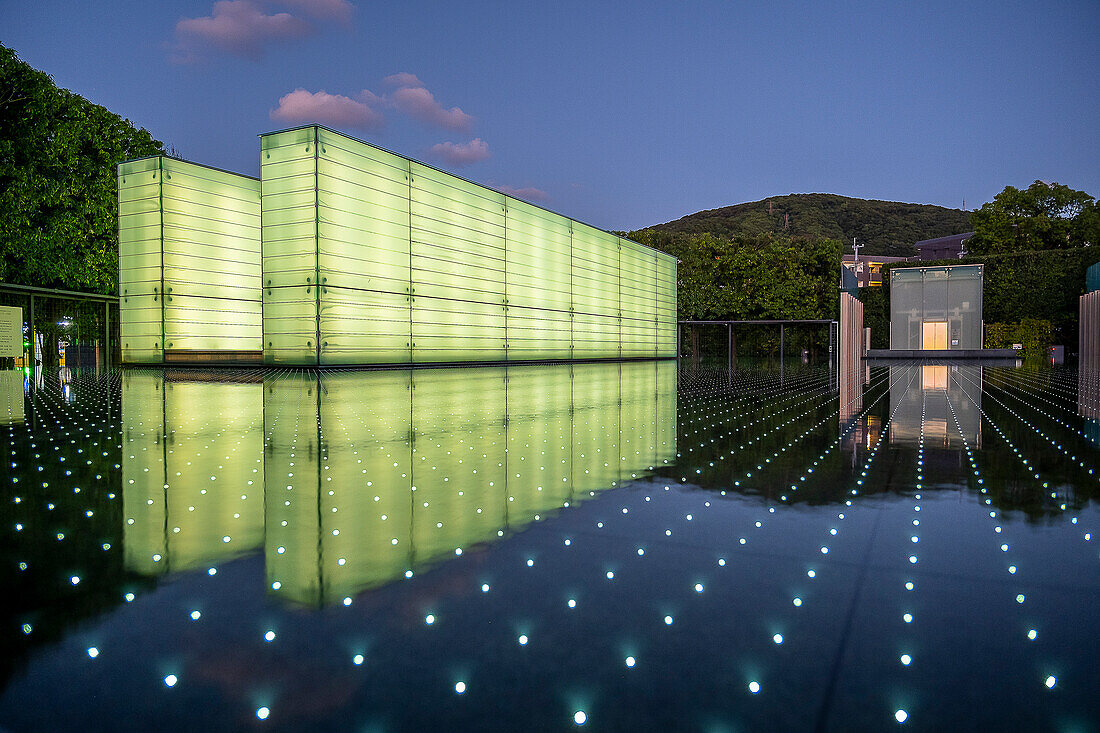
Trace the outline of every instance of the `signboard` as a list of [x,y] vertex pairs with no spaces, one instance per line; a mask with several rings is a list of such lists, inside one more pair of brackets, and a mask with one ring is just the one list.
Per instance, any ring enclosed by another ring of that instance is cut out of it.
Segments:
[[23,355],[23,323],[22,308],[16,307],[0,306],[0,358],[19,357]]

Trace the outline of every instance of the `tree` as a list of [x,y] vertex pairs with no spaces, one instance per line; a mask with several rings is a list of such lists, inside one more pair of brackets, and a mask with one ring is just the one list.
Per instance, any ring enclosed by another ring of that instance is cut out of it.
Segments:
[[[753,236],[744,235],[728,239],[707,233],[693,235],[673,234],[650,229],[630,233],[630,238],[678,257],[678,319],[686,320],[832,319],[836,317],[838,302],[838,275],[840,267],[841,243],[835,240],[807,237],[785,238],[764,234]],[[779,345],[778,334],[771,331],[748,334],[742,343],[766,353],[774,353]],[[788,338],[787,345],[796,346],[795,340]]]
[[163,153],[163,145],[143,129],[136,129],[129,121],[67,90],[58,88],[49,76],[20,60],[13,50],[0,45],[0,256],[0,281],[112,294],[117,292],[118,270],[117,200],[117,164],[125,160]]
[[1036,181],[1024,191],[1008,186],[991,201],[972,214],[972,221],[975,233],[967,243],[967,250],[972,255],[981,255],[1081,247],[1100,243],[1100,209],[1095,198],[1082,191],[1077,191],[1061,184]]

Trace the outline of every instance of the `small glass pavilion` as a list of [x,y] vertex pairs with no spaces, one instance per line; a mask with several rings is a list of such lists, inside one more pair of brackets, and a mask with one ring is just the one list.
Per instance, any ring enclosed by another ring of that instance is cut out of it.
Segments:
[[929,267],[897,268],[890,270],[890,349],[950,350],[982,349],[982,312],[983,264]]

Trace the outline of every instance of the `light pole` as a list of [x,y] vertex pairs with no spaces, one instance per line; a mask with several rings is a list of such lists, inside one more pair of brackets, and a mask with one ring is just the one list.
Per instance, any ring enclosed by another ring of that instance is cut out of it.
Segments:
[[[853,237],[853,243],[852,245],[854,253],[854,263],[853,270],[856,276],[858,284],[862,278],[858,269],[858,250],[865,245],[856,244],[856,237]],[[869,283],[869,276],[868,278],[868,285]]]

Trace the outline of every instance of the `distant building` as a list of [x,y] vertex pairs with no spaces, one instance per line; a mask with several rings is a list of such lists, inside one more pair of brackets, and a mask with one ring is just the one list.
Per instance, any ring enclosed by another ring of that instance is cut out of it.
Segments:
[[858,260],[854,254],[847,254],[842,256],[842,266],[854,275],[858,282],[858,287],[882,287],[882,274],[881,269],[883,265],[907,261],[912,258],[903,257],[872,255],[859,255]]
[[949,259],[957,259],[963,257],[965,253],[965,243],[974,233],[968,232],[932,239],[919,241],[914,245],[918,252],[916,260],[921,261],[929,261]]

